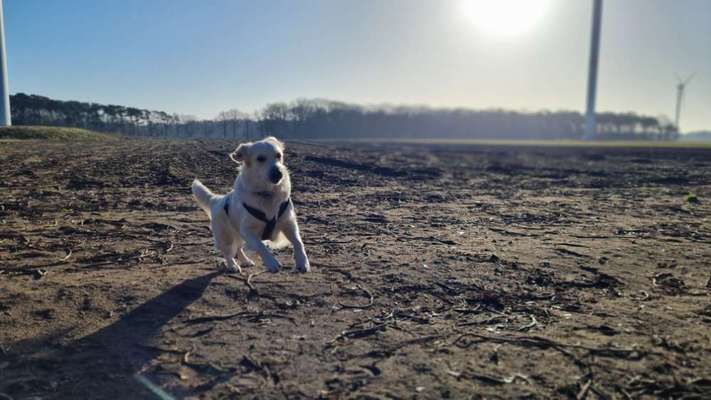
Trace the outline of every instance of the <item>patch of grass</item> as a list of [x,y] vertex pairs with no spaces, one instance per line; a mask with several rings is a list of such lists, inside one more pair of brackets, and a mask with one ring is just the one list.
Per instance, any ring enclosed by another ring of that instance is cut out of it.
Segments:
[[11,126],[9,127],[0,127],[0,140],[35,140],[58,141],[89,141],[114,140],[118,137],[107,134],[101,133],[79,128],[44,126]]
[[689,193],[685,198],[685,200],[687,203],[694,204],[699,204],[700,202],[699,198],[694,194],[693,193]]

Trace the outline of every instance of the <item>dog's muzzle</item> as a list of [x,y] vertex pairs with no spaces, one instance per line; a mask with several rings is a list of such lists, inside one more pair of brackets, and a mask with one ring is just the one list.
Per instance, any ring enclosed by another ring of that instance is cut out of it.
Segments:
[[272,167],[269,173],[269,178],[272,183],[276,184],[281,181],[283,177],[283,173],[280,171],[278,167]]

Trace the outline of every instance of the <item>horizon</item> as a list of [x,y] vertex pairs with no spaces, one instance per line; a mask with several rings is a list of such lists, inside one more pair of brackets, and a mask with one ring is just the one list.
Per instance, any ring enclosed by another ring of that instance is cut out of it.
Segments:
[[[278,102],[290,106],[295,104],[300,101],[334,103],[339,103],[348,106],[358,107],[365,111],[383,111],[387,112],[400,110],[446,111],[485,112],[508,112],[531,115],[547,113],[553,114],[560,113],[575,112],[579,113],[583,118],[585,113],[578,110],[567,110],[563,109],[549,110],[545,109],[537,110],[515,109],[507,109],[499,107],[476,108],[460,107],[439,107],[423,104],[392,104],[388,103],[376,104],[367,104],[351,103],[338,100],[318,98],[312,99],[300,98],[285,102]],[[82,101],[67,99],[55,99],[40,95],[28,93],[12,93],[11,96],[21,95],[38,96],[47,98],[53,101],[59,101],[64,102],[77,101],[81,103],[92,104],[103,106],[115,106],[140,109],[131,105],[104,103],[100,103],[89,101]],[[197,121],[218,121],[221,117],[218,115],[212,117],[200,118],[193,115],[187,115],[172,113],[164,110],[150,109],[142,109],[143,111],[158,112],[163,112],[170,116],[175,115]],[[258,113],[264,109],[270,104],[266,104],[255,112],[243,113],[243,118],[253,121],[257,121],[261,118]],[[625,112],[621,112],[610,110],[597,110],[595,114],[600,115],[611,113],[620,115],[630,113],[643,117],[648,115],[639,114],[633,111]],[[711,129],[703,129],[695,131],[680,132],[681,135],[704,133],[711,133]],[[235,110],[222,110],[227,112]]]
[[[221,111],[235,108],[250,114],[271,103],[292,101],[301,98],[320,98],[367,106],[400,106],[441,108],[502,109],[530,112],[566,110],[582,112],[584,105],[591,2],[537,1],[539,8],[517,12],[490,14],[504,22],[492,25],[479,16],[497,10],[472,9],[471,2],[462,1],[405,3],[396,1],[339,2],[317,1],[297,3],[282,1],[261,2],[259,9],[246,2],[219,1],[197,5],[184,1],[157,0],[147,3],[132,0],[120,5],[109,2],[74,1],[70,4],[49,3],[38,0],[5,0],[5,17],[11,92],[35,94],[57,99],[121,105],[212,119]],[[692,0],[675,2],[634,0],[624,2],[607,0],[604,7],[597,111],[629,112],[673,118],[676,76],[698,73],[687,89],[681,123],[682,132],[711,130],[711,81],[705,72],[711,71],[711,59],[704,39],[711,37],[711,2]],[[657,46],[646,45],[655,39]]]

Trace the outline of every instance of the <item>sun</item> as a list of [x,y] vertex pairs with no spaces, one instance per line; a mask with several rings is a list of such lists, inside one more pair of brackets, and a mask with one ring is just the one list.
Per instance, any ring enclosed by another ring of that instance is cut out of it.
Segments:
[[531,30],[543,18],[550,6],[551,0],[461,0],[460,11],[462,17],[474,24],[476,28],[488,34],[500,36],[515,36]]

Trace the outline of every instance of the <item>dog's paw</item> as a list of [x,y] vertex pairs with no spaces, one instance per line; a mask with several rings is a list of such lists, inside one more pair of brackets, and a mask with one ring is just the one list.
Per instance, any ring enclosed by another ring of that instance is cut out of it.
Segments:
[[266,268],[269,272],[274,273],[278,272],[281,268],[281,265],[276,258],[264,259],[264,264]]
[[229,274],[236,273],[242,274],[242,271],[239,265],[226,265],[224,269],[224,272]]
[[311,270],[310,263],[308,259],[307,259],[302,262],[296,262],[296,267],[299,272],[305,273],[310,271]]
[[217,265],[217,269],[222,272],[227,273],[242,273],[240,266],[233,263],[222,262],[218,262]]
[[253,267],[256,265],[255,262],[250,259],[245,257],[244,259],[240,260],[239,264],[243,267]]

